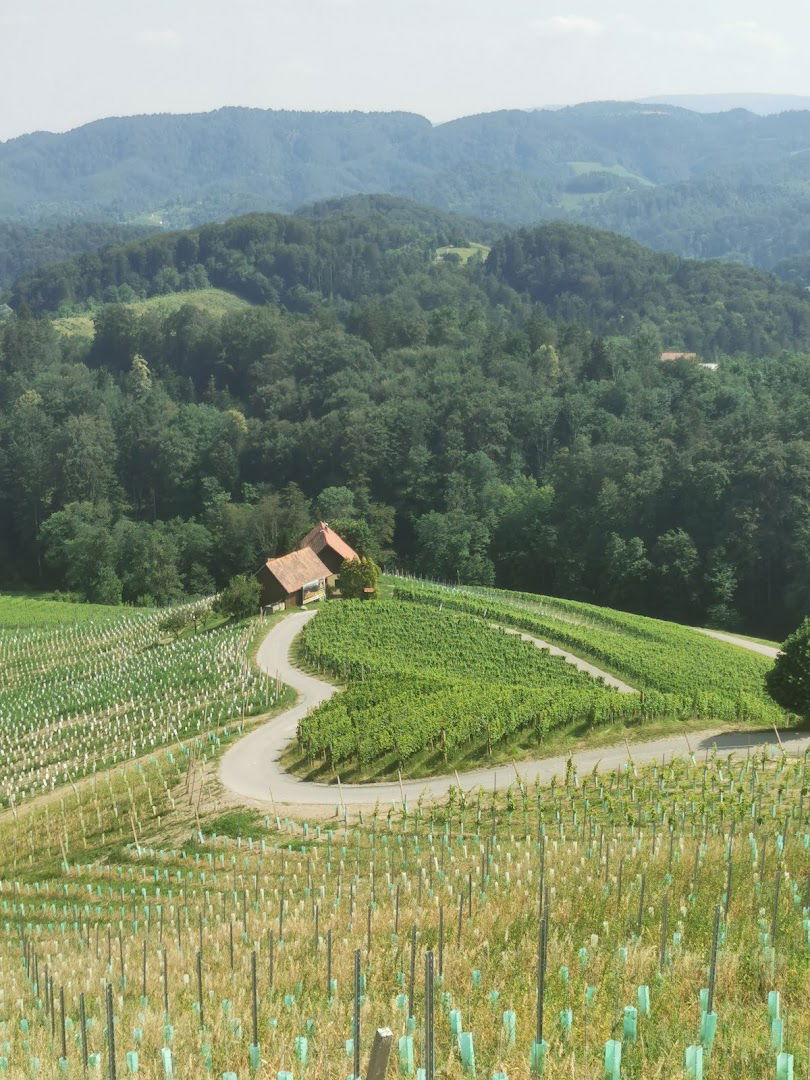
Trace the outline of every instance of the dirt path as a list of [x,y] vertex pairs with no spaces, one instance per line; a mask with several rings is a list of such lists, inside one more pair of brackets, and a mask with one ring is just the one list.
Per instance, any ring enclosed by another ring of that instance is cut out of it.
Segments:
[[551,656],[561,657],[572,666],[596,679],[601,679],[605,684],[615,688],[618,692],[631,694],[638,693],[637,689],[625,683],[608,673],[603,671],[581,658],[522,631],[497,624],[489,624],[494,628],[500,629],[507,633],[520,636],[522,640],[532,643],[540,649],[547,650]]
[[779,649],[742,638],[720,631],[695,627],[697,631],[705,635],[716,639],[760,654],[773,659],[776,659],[780,651]]
[[[298,691],[299,697],[295,706],[241,739],[226,752],[220,764],[219,777],[226,789],[246,800],[262,803],[274,802],[309,807],[352,805],[401,805],[404,799],[413,803],[422,796],[429,799],[445,796],[459,781],[465,789],[506,787],[515,781],[517,775],[528,783],[550,781],[552,777],[565,774],[568,755],[473,770],[461,774],[405,781],[341,786],[303,781],[283,770],[278,759],[295,734],[299,718],[334,694],[337,688],[294,667],[288,658],[291,644],[302,628],[316,613],[312,611],[290,615],[269,632],[258,651],[257,662],[266,673],[278,676]],[[583,750],[573,755],[573,761],[581,772],[616,770],[628,761],[640,764],[709,751],[715,745],[720,755],[744,755],[767,745],[778,749],[776,733],[734,732],[714,729],[685,736],[671,736],[641,743],[613,747]],[[786,731],[781,733],[781,743],[787,752],[798,755],[810,749],[810,735]]]

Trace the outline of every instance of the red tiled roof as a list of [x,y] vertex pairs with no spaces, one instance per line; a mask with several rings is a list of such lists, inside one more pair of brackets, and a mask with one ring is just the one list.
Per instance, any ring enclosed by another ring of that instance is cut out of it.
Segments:
[[697,354],[693,352],[666,351],[661,353],[660,357],[661,361],[674,361],[680,359],[684,359],[693,360],[697,358]]
[[360,557],[326,522],[320,522],[307,534],[301,542],[301,548],[309,548],[317,552],[321,551],[327,546],[345,560],[356,560]]
[[332,573],[319,558],[312,548],[306,547],[284,556],[266,560],[266,567],[288,594],[295,592],[304,585],[315,580],[326,579]]

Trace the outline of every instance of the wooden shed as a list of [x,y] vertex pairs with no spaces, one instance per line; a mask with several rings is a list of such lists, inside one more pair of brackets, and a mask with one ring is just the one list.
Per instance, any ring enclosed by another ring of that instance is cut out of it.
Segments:
[[255,575],[262,585],[261,606],[265,608],[301,606],[324,598],[326,594],[326,583],[330,575],[330,569],[309,546],[281,557],[268,559]]

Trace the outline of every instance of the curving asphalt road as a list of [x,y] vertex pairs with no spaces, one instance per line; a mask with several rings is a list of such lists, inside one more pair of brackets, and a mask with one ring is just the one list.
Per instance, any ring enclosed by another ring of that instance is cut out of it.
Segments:
[[[387,805],[441,797],[459,783],[466,789],[506,787],[518,777],[528,783],[550,781],[553,776],[564,776],[568,755],[468,771],[459,776],[455,774],[409,781],[337,786],[304,781],[286,772],[280,765],[280,755],[296,733],[298,721],[310,710],[336,693],[335,687],[301,671],[290,663],[288,652],[295,637],[317,611],[293,613],[272,628],[264,639],[256,658],[261,668],[299,691],[296,705],[242,738],[226,752],[220,764],[219,779],[227,789],[244,800],[316,807]],[[615,770],[629,760],[641,764],[710,750],[714,745],[721,754],[743,755],[767,745],[778,749],[776,733],[731,732],[713,729],[688,736],[672,736],[635,744],[583,750],[572,755],[579,772]],[[786,752],[798,754],[810,750],[810,735],[785,730],[779,737]]]

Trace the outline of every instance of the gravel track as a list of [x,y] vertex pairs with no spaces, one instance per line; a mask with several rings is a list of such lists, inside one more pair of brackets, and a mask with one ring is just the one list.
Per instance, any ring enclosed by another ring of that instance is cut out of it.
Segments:
[[737,646],[773,659],[776,659],[779,654],[780,650],[775,647],[748,640],[720,631],[703,628],[693,628],[705,635],[730,644]]

